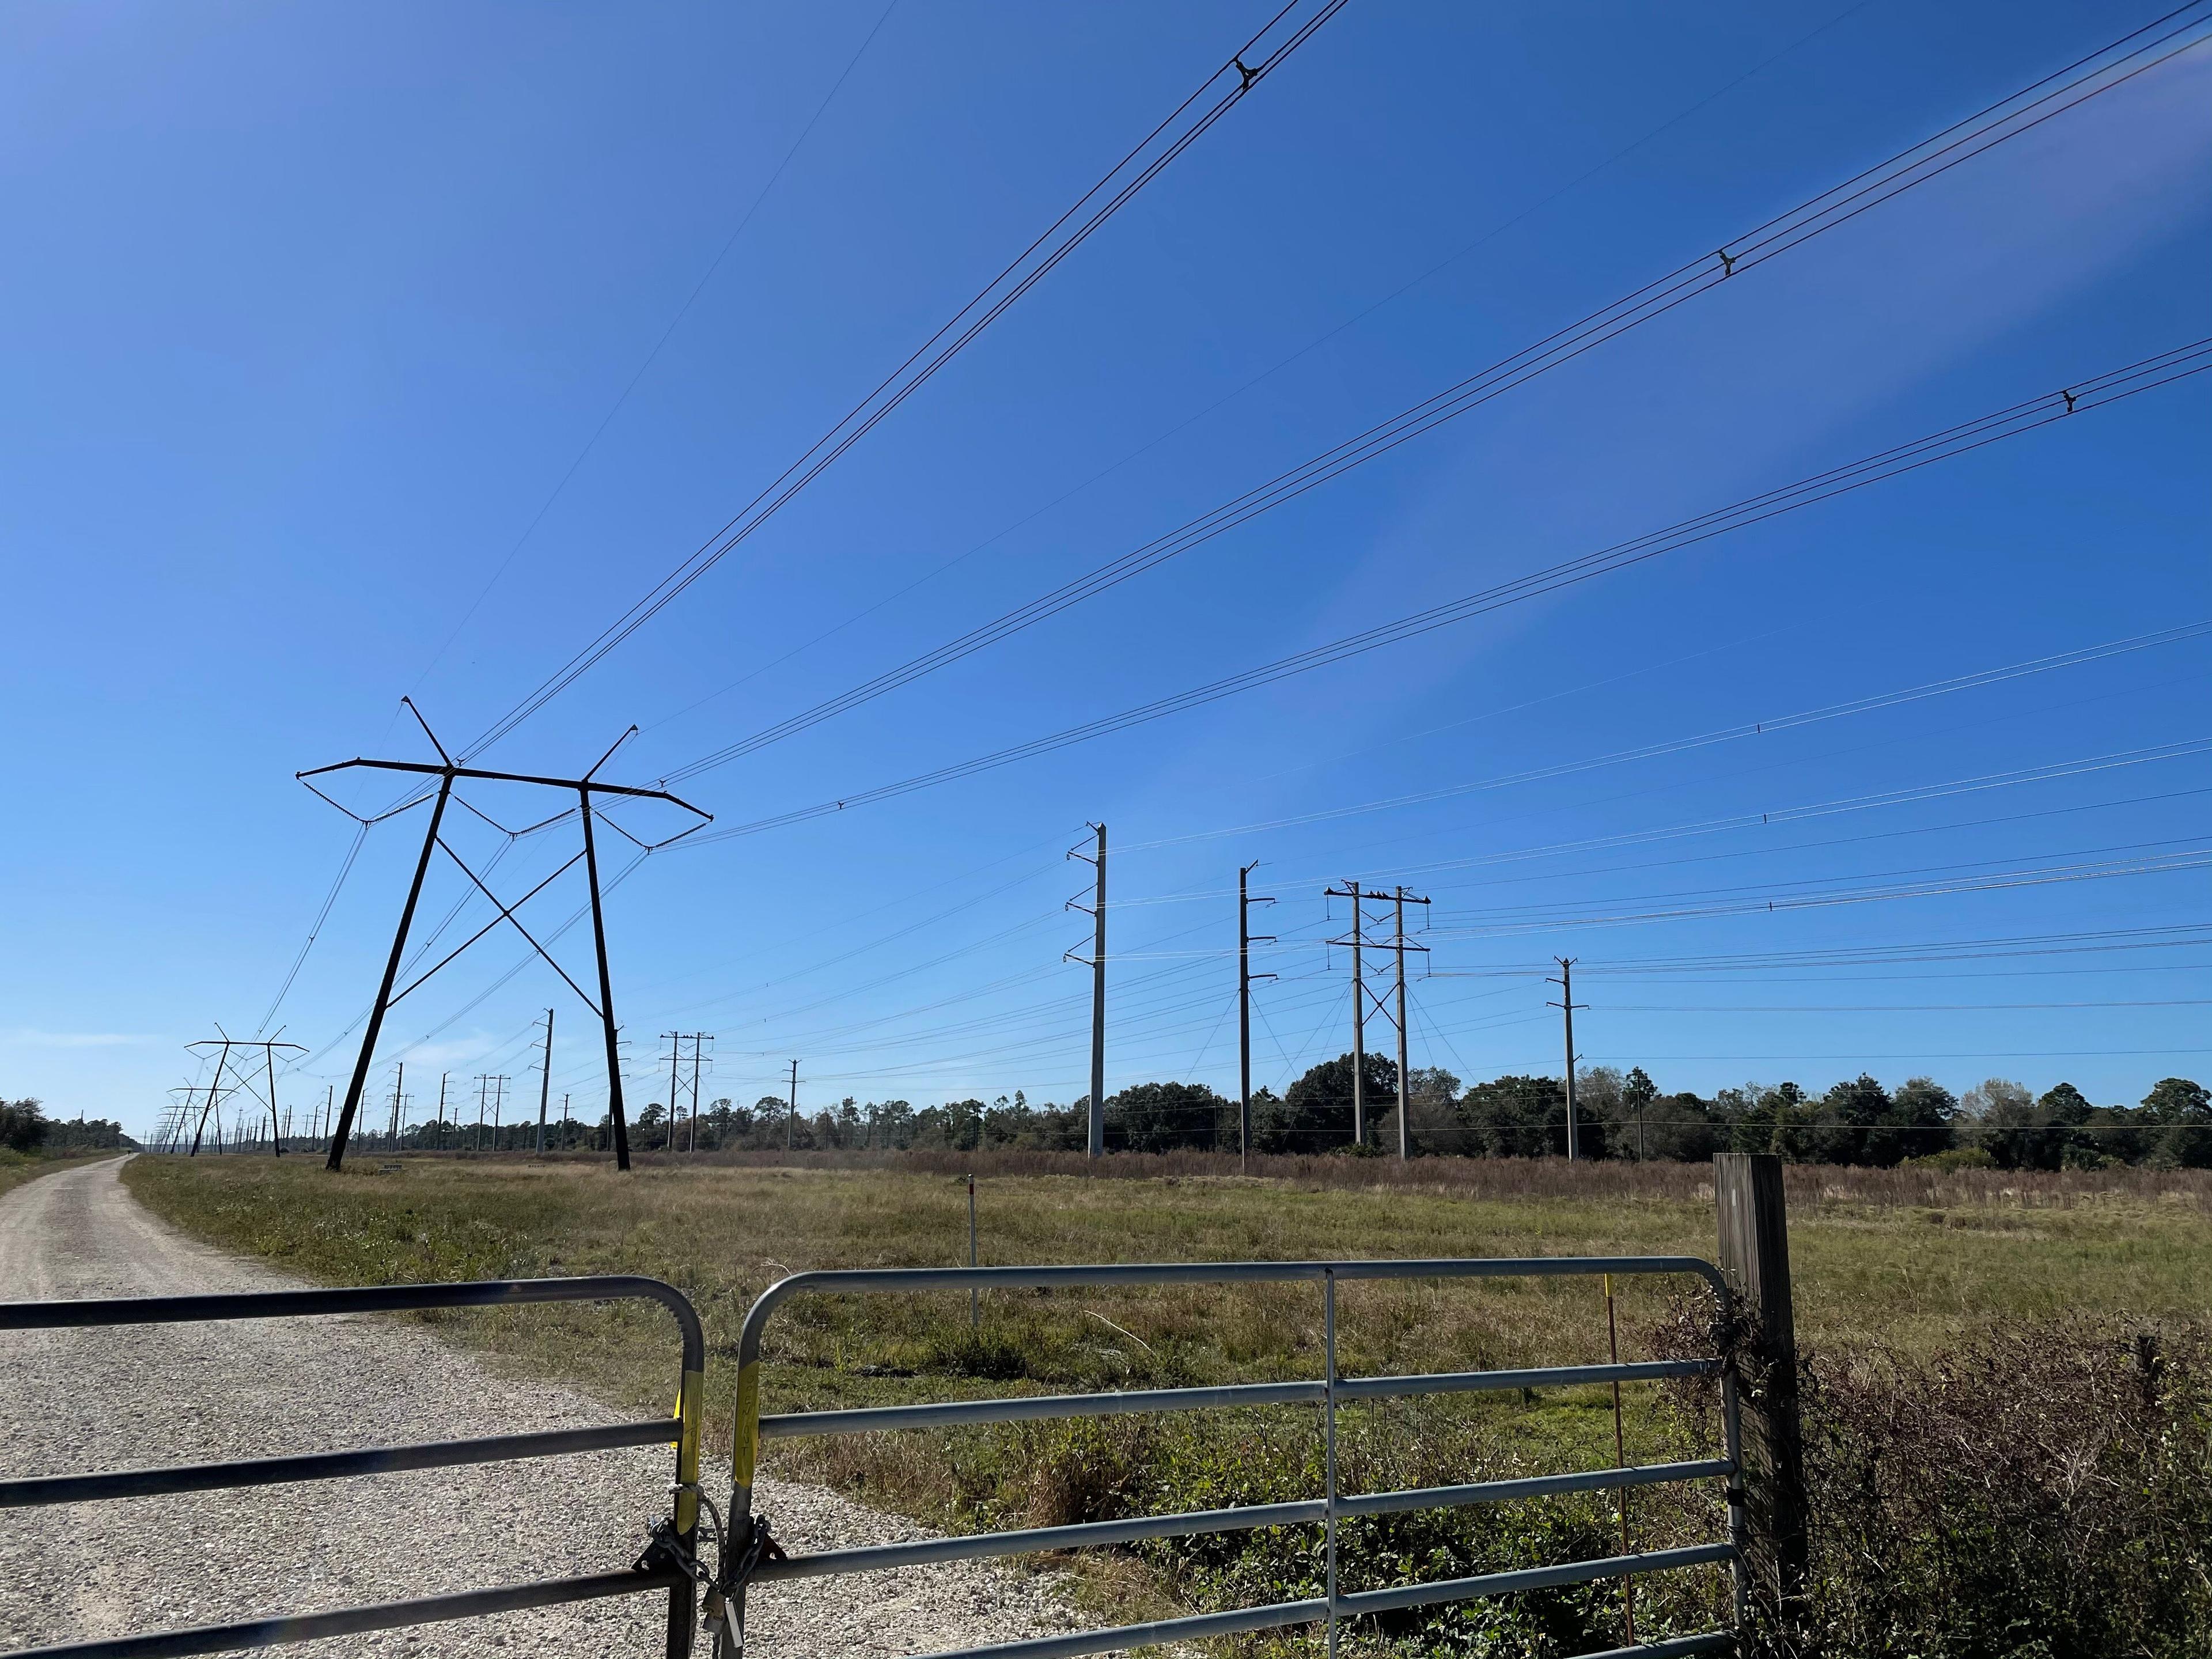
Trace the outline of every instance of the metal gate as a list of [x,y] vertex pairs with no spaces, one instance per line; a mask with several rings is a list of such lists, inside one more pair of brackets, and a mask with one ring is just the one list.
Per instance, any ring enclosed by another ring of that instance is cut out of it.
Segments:
[[43,1506],[501,1462],[672,1442],[677,1451],[672,1514],[656,1525],[637,1564],[616,1571],[340,1609],[74,1643],[10,1653],[6,1659],[131,1659],[215,1653],[665,1589],[668,1597],[666,1655],[672,1659],[690,1655],[696,1618],[694,1547],[700,1502],[697,1479],[704,1343],[696,1313],[679,1291],[653,1279],[627,1275],[181,1297],[0,1304],[0,1330],[30,1330],[639,1298],[658,1301],[674,1316],[681,1335],[677,1416],[617,1425],[233,1462],[0,1480],[0,1509]]
[[[1344,1280],[1691,1274],[1704,1282],[1725,1319],[1729,1289],[1716,1267],[1693,1256],[1468,1259],[830,1271],[799,1273],[771,1285],[750,1310],[740,1338],[731,1516],[709,1611],[719,1659],[733,1659],[742,1648],[746,1588],[752,1583],[1300,1523],[1325,1527],[1325,1596],[942,1653],[930,1659],[1060,1659],[1115,1650],[1308,1624],[1324,1625],[1332,1656],[1342,1619],[1727,1561],[1733,1568],[1736,1624],[1742,1623],[1746,1591],[1737,1378],[1725,1354],[1691,1359],[1406,1376],[1341,1377],[1336,1364],[1336,1285]],[[751,1504],[762,1439],[1195,1409],[1297,1404],[1320,1407],[1324,1439],[1324,1491],[1304,1501],[963,1536],[782,1558]],[[763,1416],[761,1411],[761,1341],[770,1315],[796,1295],[1279,1282],[1316,1282],[1322,1297],[1325,1374],[1317,1380],[988,1400]],[[1699,1376],[1718,1379],[1725,1457],[1353,1496],[1337,1492],[1336,1413],[1344,1401]],[[1710,1543],[1351,1593],[1338,1591],[1338,1522],[1344,1518],[1710,1479],[1724,1482],[1729,1536]],[[1594,1659],[1666,1659],[1734,1648],[1735,1632],[1719,1629],[1612,1650]]]

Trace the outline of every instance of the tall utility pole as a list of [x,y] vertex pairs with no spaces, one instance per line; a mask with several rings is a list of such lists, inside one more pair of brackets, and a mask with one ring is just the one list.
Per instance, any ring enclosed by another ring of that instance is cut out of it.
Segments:
[[[1249,908],[1255,903],[1273,904],[1273,897],[1251,898],[1247,890],[1249,874],[1259,866],[1256,860],[1252,865],[1239,867],[1238,877],[1238,980],[1240,1079],[1240,1171],[1248,1170],[1252,1131],[1250,1095],[1250,985],[1254,977],[1249,965],[1249,947],[1255,937],[1264,943],[1274,943],[1276,936],[1252,936],[1249,930]],[[1273,973],[1261,973],[1257,978],[1274,979]]]
[[[204,1040],[186,1046],[191,1052],[204,1047],[221,1048],[216,1073],[219,1083],[231,1050],[264,1048],[268,1107],[272,1138],[272,1155],[282,1156],[279,1110],[273,1066],[274,1048],[280,1047],[302,1053],[307,1052],[303,1045],[270,1039],[229,1039],[218,1024],[219,1038]],[[251,1096],[250,1074],[243,1062],[235,1087],[243,1085]],[[215,1097],[211,1093],[210,1104],[213,1104]],[[244,1136],[240,1132],[241,1151]]]
[[[502,921],[514,928],[603,1023],[610,1102],[618,1168],[629,1169],[623,1100],[594,830],[599,812],[594,796],[665,801],[696,816],[693,831],[711,821],[711,816],[667,792],[594,782],[596,773],[637,728],[632,726],[581,778],[561,778],[494,771],[464,766],[450,757],[410,700],[403,699],[441,758],[437,763],[356,758],[296,774],[301,781],[348,769],[369,769],[435,778],[436,786],[395,811],[408,811],[425,799],[434,803],[389,956],[370,1013],[326,1162],[331,1170],[340,1170],[387,1011]],[[456,783],[464,780],[515,783],[574,792],[583,849],[512,905],[503,902],[439,833]],[[393,990],[433,854],[441,850],[497,911],[497,917],[404,988]],[[595,1003],[519,920],[515,911],[579,861],[586,867],[599,994]],[[640,846],[649,852],[681,836]],[[324,800],[338,805],[309,782]]]
[[1325,889],[1325,896],[1347,896],[1352,902],[1352,927],[1349,944],[1351,949],[1354,1065],[1352,1081],[1353,1125],[1352,1144],[1358,1147],[1365,1146],[1364,1102],[1364,1098],[1365,985],[1364,978],[1362,890],[1358,883],[1348,881],[1343,889]]
[[794,1130],[796,1114],[796,1085],[798,1079],[799,1061],[794,1059],[790,1062],[791,1071],[789,1102],[787,1117],[787,1151],[792,1150],[794,1143]]
[[[199,1152],[208,1116],[216,1103],[218,1088],[222,1082],[232,1042],[228,1038],[219,1038],[221,1049],[213,1081],[208,1086],[208,1098],[204,1103],[195,1127],[191,1148],[189,1156],[197,1157]],[[210,1043],[188,1045],[188,1049],[202,1046],[214,1046]],[[218,1116],[217,1133],[220,1139],[220,1120]]]
[[[1068,857],[1095,864],[1096,873],[1094,902],[1087,907],[1078,899],[1070,899],[1067,908],[1091,915],[1094,919],[1094,939],[1089,963],[1093,971],[1093,995],[1088,1138],[1088,1155],[1095,1159],[1103,1155],[1103,1103],[1105,1028],[1107,860],[1107,827],[1102,823],[1090,824],[1096,836],[1096,854],[1087,854],[1079,848],[1069,851]],[[1071,951],[1062,959],[1083,963],[1085,959]]]
[[505,1084],[511,1079],[505,1074],[494,1077],[492,1151],[497,1153]]
[[1571,969],[1575,958],[1555,957],[1563,972],[1558,979],[1547,979],[1547,983],[1558,984],[1562,989],[1561,1000],[1546,1004],[1563,1010],[1565,1028],[1565,1104],[1566,1118],[1565,1147],[1568,1161],[1577,1161],[1578,1155],[1578,1127],[1576,1069],[1578,1057],[1574,1046],[1572,1014],[1578,1006],[1587,1008],[1587,1005],[1575,1005],[1571,994]]
[[702,1042],[714,1040],[714,1035],[694,1032],[693,1036],[694,1049],[692,1058],[691,1102],[691,1115],[688,1152],[697,1151],[697,1129],[700,1117],[702,1054]]
[[1426,947],[1409,946],[1406,937],[1404,911],[1406,903],[1429,904],[1429,899],[1409,896],[1401,883],[1394,893],[1397,1045],[1398,1148],[1401,1163],[1409,1159],[1409,1125],[1410,1097],[1406,956],[1408,948],[1424,951]]
[[392,1100],[390,1136],[391,1150],[395,1152],[398,1150],[400,1132],[404,1069],[404,1061],[396,1062],[396,1072]]
[[663,1034],[671,1042],[670,1069],[670,1085],[665,1133],[665,1146],[672,1154],[676,1143],[676,1127],[679,1115],[678,1100],[680,1049],[684,1034],[677,1031]]
[[437,1113],[437,1139],[439,1149],[443,1151],[448,1134],[447,1121],[446,1116],[448,1086],[450,1073],[441,1072],[440,1092]]
[[480,1152],[482,1148],[490,1078],[489,1074],[479,1074],[477,1080],[479,1084],[479,1112],[476,1134],[472,1139],[471,1150]]
[[[1350,936],[1328,940],[1330,945],[1348,945],[1352,950],[1354,1052],[1352,1089],[1355,1146],[1365,1146],[1364,1058],[1364,1022],[1370,997],[1377,1013],[1397,1026],[1397,1091],[1399,1156],[1404,1161],[1410,1154],[1407,1018],[1404,961],[1407,951],[1425,954],[1427,947],[1407,943],[1402,915],[1406,903],[1426,905],[1431,900],[1407,893],[1401,884],[1389,895],[1364,890],[1358,881],[1346,881],[1342,888],[1325,889],[1325,896],[1349,898],[1353,908]],[[1394,905],[1396,920],[1394,934],[1382,945],[1396,957],[1396,1012],[1369,987],[1364,975],[1364,952],[1370,941],[1364,930],[1364,904],[1387,901]]]
[[550,1084],[555,1011],[550,1006],[546,1012],[546,1030],[541,1069],[541,1096],[535,1147],[536,1154],[544,1155],[547,1113],[550,1098]]
[[700,1103],[700,1080],[703,1042],[714,1040],[712,1034],[699,1032],[686,1034],[678,1031],[661,1034],[672,1044],[666,1147],[672,1153],[678,1150],[678,1130],[682,1119],[677,1104],[683,1087],[680,1076],[681,1043],[687,1039],[694,1044],[690,1091],[690,1146],[696,1151],[697,1119]]

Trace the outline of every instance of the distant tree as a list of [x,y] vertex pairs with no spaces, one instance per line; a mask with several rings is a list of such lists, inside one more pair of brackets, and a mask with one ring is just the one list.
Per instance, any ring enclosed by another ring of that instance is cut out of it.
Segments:
[[1863,1164],[1892,1166],[1904,1156],[1900,1138],[1877,1133],[1891,1121],[1893,1103],[1888,1094],[1872,1076],[1863,1073],[1855,1079],[1833,1085],[1821,1098],[1812,1141],[1813,1156],[1820,1162],[1839,1164]]
[[1967,1092],[1961,1101],[1961,1115],[1968,1121],[1969,1143],[1986,1150],[1999,1167],[2008,1169],[2035,1168],[2036,1144],[2042,1137],[2035,1133],[2035,1103],[2029,1091],[2015,1081],[1992,1077]]
[[40,1101],[27,1097],[10,1102],[0,1099],[0,1146],[18,1152],[29,1152],[40,1147],[49,1132],[50,1125],[44,1115]]
[[2154,1127],[2150,1158],[2156,1162],[2172,1166],[2191,1168],[2212,1167],[2212,1092],[2193,1080],[2169,1077],[2157,1083],[2142,1102],[2143,1115]]
[[[1353,1056],[1347,1053],[1311,1068],[1289,1087],[1271,1143],[1262,1149],[1273,1152],[1316,1152],[1349,1146],[1353,1139]],[[1367,1053],[1362,1075],[1364,1095],[1371,1117],[1395,1104],[1397,1082],[1395,1064],[1383,1054]]]
[[1955,1139],[1953,1123],[1959,1112],[1958,1100],[1949,1091],[1925,1076],[1910,1078],[1896,1091],[1893,1100],[1892,1120],[1897,1127],[1897,1143],[1904,1157],[1929,1157],[1951,1148]]
[[[1565,1103],[1564,1087],[1557,1078],[1510,1074],[1469,1088],[1461,1101],[1462,1119],[1479,1134],[1482,1154],[1494,1158],[1563,1156],[1565,1151]],[[1587,1156],[1602,1156],[1602,1134],[1580,1136],[1577,1152]],[[1581,1126],[1586,1132],[1600,1126]]]
[[1182,1147],[1212,1149],[1224,1144],[1224,1115],[1228,1118],[1228,1143],[1233,1146],[1236,1118],[1231,1105],[1206,1085],[1172,1082],[1136,1085],[1107,1098],[1104,1115],[1108,1146],[1133,1151],[1154,1152]]

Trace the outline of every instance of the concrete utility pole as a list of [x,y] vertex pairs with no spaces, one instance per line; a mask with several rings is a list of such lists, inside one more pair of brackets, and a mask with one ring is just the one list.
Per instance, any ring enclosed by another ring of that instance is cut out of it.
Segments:
[[[1264,943],[1275,943],[1275,936],[1253,936],[1249,933],[1249,908],[1253,903],[1274,903],[1273,897],[1251,898],[1246,890],[1249,873],[1259,866],[1255,863],[1238,868],[1238,988],[1240,1077],[1240,1170],[1248,1170],[1252,1133],[1250,1066],[1250,985],[1254,977],[1249,967],[1249,947],[1255,937]],[[1273,980],[1273,973],[1262,973],[1256,977]]]
[[476,1133],[472,1139],[472,1152],[483,1151],[483,1134],[490,1079],[489,1074],[479,1074],[479,1114]]
[[798,1079],[799,1061],[794,1059],[790,1063],[791,1071],[789,1102],[787,1118],[787,1151],[791,1150],[794,1144],[794,1130],[796,1114],[796,1085]]
[[494,1078],[492,1151],[497,1152],[505,1083],[512,1079],[502,1073]]
[[404,1061],[396,1062],[395,1080],[392,1099],[390,1139],[391,1150],[397,1152],[399,1144],[402,1094],[404,1087]]
[[555,1010],[550,1006],[546,1012],[546,1030],[541,1071],[541,1095],[535,1146],[536,1154],[542,1156],[545,1149],[545,1133],[550,1093],[550,1085]]
[[[1107,866],[1107,827],[1102,823],[1090,824],[1096,836],[1096,854],[1072,848],[1067,856],[1096,865],[1094,903],[1088,906],[1071,898],[1066,908],[1091,915],[1095,920],[1091,957],[1087,960],[1094,973],[1088,1138],[1088,1155],[1096,1160],[1104,1150],[1103,1112],[1104,1091]],[[1071,951],[1062,959],[1083,963],[1085,959]]]
[[1546,981],[1561,986],[1562,1000],[1546,1005],[1560,1008],[1564,1015],[1565,1037],[1566,1136],[1566,1157],[1570,1162],[1578,1158],[1578,1128],[1576,1070],[1578,1058],[1574,1047],[1572,1014],[1578,1006],[1587,1008],[1587,1005],[1575,1005],[1571,994],[1571,969],[1575,958],[1555,957],[1563,970],[1559,979]]

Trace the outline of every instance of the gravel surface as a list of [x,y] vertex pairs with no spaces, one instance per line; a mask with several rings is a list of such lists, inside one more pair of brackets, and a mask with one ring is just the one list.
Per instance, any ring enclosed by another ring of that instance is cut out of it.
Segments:
[[[13,1511],[0,1531],[0,1650],[610,1570],[635,1559],[649,1519],[666,1511],[670,1455],[648,1448],[490,1466]],[[369,1316],[15,1334],[0,1340],[0,1476],[58,1474],[357,1447],[624,1420],[573,1390],[498,1377],[406,1321]],[[978,1563],[765,1586],[754,1595],[748,1649],[758,1659],[880,1659],[1073,1629],[1050,1582]],[[52,1173],[0,1198],[0,1300],[296,1288],[299,1283],[181,1237],[138,1206],[118,1179],[121,1160]],[[518,1648],[560,1656],[659,1653],[665,1599],[648,1595],[305,1644],[280,1652],[483,1655]],[[793,1552],[920,1538],[921,1531],[817,1488],[763,1480],[757,1504]]]

